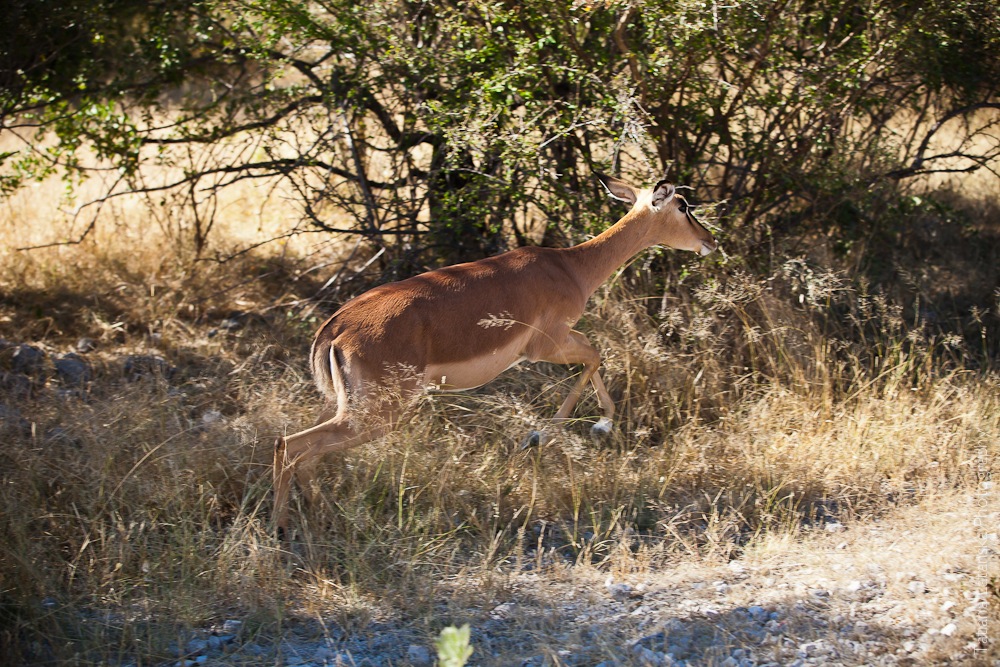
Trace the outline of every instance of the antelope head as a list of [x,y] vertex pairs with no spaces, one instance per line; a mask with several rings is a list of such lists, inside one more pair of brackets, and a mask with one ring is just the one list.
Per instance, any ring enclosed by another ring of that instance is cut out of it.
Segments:
[[652,189],[639,189],[626,182],[616,178],[604,175],[597,175],[611,196],[632,205],[630,214],[653,217],[648,223],[655,232],[655,244],[681,250],[689,250],[704,256],[709,254],[717,248],[718,244],[714,237],[693,214],[692,207],[685,198],[676,192],[676,187],[665,180],[660,180]]

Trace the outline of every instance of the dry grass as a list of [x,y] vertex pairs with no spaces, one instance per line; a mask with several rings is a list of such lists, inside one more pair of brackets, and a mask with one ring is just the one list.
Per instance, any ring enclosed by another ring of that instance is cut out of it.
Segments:
[[[582,423],[539,452],[515,453],[525,431],[556,410],[573,370],[541,366],[512,371],[480,392],[423,399],[403,430],[326,466],[324,500],[311,511],[295,508],[302,539],[289,559],[267,533],[270,445],[275,434],[311,422],[319,405],[304,362],[319,310],[306,300],[339,266],[337,250],[272,245],[224,263],[195,260],[181,237],[135,210],[112,209],[87,243],[24,253],[11,248],[44,240],[46,226],[27,226],[25,220],[59,219],[51,209],[34,210],[30,198],[8,202],[0,263],[0,339],[40,346],[53,358],[72,350],[81,336],[95,339],[92,381],[74,388],[47,370],[19,373],[10,346],[0,351],[4,397],[0,406],[0,651],[19,662],[145,664],[166,661],[183,632],[234,617],[247,619],[244,638],[272,638],[290,623],[317,617],[354,631],[382,621],[409,624],[427,634],[466,617],[464,610],[509,596],[512,574],[532,569],[558,581],[572,565],[618,574],[683,565],[713,567],[737,557],[755,557],[828,521],[864,522],[946,491],[970,489],[995,469],[1000,446],[1000,379],[997,375],[997,267],[975,259],[999,249],[997,211],[983,203],[987,221],[964,232],[926,215],[926,233],[956,236],[932,253],[893,245],[892,271],[921,266],[905,280],[874,287],[842,271],[822,244],[763,273],[739,265],[692,263],[695,275],[664,284],[656,271],[637,266],[598,293],[581,326],[606,354],[605,376],[619,406],[618,428],[610,443],[591,443]],[[245,192],[261,235],[269,233],[268,203]],[[128,357],[157,355],[164,365],[142,373],[126,368]],[[589,398],[576,411],[584,423],[597,405]],[[234,242],[224,227],[216,232],[220,250]],[[944,271],[955,281],[947,291],[937,281]],[[982,254],[969,258],[970,238]]]

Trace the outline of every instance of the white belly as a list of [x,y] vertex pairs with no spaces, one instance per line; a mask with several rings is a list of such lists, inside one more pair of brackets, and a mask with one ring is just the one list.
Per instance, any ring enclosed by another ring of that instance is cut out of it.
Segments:
[[461,391],[471,389],[486,384],[502,373],[525,359],[521,353],[523,342],[518,340],[502,348],[495,349],[484,355],[473,359],[463,361],[428,365],[424,373],[424,386],[436,391]]

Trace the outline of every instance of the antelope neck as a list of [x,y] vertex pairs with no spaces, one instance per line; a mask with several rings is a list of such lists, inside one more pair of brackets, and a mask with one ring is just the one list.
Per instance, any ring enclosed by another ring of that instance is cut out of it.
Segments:
[[566,256],[575,270],[581,286],[588,296],[594,292],[620,267],[636,254],[658,242],[649,235],[648,213],[644,211],[640,213],[633,209],[615,224],[594,238],[566,250]]

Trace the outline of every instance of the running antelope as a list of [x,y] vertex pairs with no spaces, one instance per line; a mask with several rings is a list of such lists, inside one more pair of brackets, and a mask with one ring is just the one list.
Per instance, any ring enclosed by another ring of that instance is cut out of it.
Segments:
[[[583,369],[552,422],[566,422],[589,381],[593,385],[603,416],[591,429],[596,436],[610,432],[615,406],[597,370],[601,362],[598,351],[573,327],[582,314],[590,295],[626,261],[649,246],[660,245],[707,255],[718,247],[711,233],[695,218],[688,203],[664,180],[651,189],[639,189],[619,179],[597,175],[612,196],[631,204],[630,210],[615,224],[595,238],[570,248],[522,247],[494,257],[438,269],[398,282],[378,286],[345,304],[318,329],[310,354],[313,377],[327,403],[316,426],[276,440],[274,460],[274,520],[280,534],[287,535],[287,499],[293,475],[310,501],[314,494],[315,465],[323,454],[344,451],[378,438],[393,429],[409,397],[426,389],[463,390],[483,385],[522,360],[583,365]],[[530,432],[522,446],[542,444],[552,435],[549,429]]]

